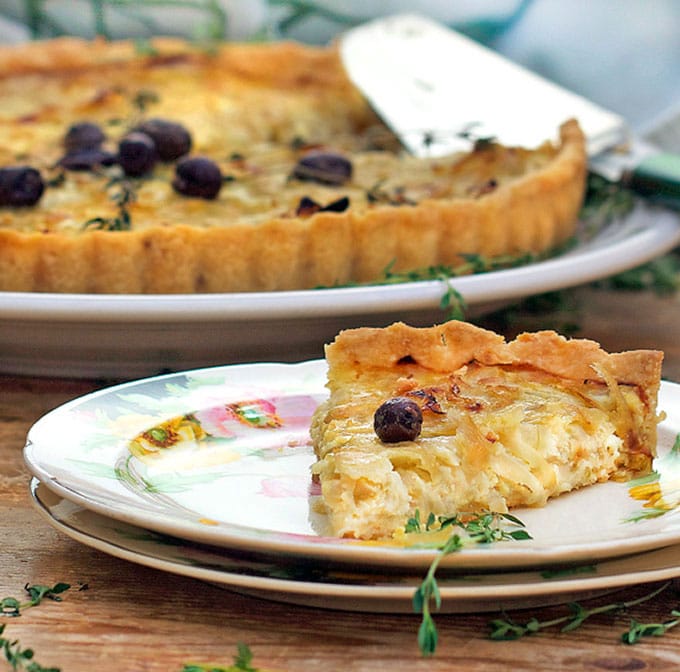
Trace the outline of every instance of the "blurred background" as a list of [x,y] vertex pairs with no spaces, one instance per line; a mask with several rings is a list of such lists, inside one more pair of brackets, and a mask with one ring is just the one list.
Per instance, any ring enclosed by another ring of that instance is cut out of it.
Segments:
[[623,115],[637,132],[659,140],[666,148],[680,150],[680,133],[675,133],[676,117],[680,116],[680,5],[678,0],[462,0],[257,0],[0,0],[0,41],[8,43],[63,34],[144,39],[154,35],[181,35],[193,40],[241,40],[292,39],[315,44],[326,44],[340,31],[374,17],[407,11],[418,11],[451,26],[537,72]]

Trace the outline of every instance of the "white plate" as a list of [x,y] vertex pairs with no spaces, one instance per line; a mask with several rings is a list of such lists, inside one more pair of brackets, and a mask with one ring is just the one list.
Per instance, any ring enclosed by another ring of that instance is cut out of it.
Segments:
[[[431,549],[408,548],[321,536],[324,519],[314,512],[314,491],[309,468],[314,459],[308,436],[309,419],[318,402],[325,397],[326,365],[319,360],[297,364],[256,364],[227,366],[152,378],[108,388],[69,402],[44,416],[29,431],[24,457],[33,474],[58,494],[100,514],[185,539],[240,550],[352,563],[356,566],[428,567],[437,552]],[[643,512],[642,502],[631,497],[630,484],[610,482],[586,488],[551,501],[545,508],[516,511],[534,539],[467,548],[443,559],[449,567],[521,567],[613,557],[680,543],[680,511],[675,506],[680,496],[680,475],[666,469],[671,446],[680,427],[680,385],[662,383],[659,405],[669,416],[660,426],[658,469],[664,466],[664,492],[671,509],[659,517],[630,521]],[[129,443],[143,432],[153,433],[158,441],[175,434],[184,440],[160,452],[160,457],[134,457]],[[182,423],[166,424],[181,417]]]
[[[19,374],[126,378],[235,362],[258,361],[299,361],[323,356],[322,346],[342,328],[362,326],[384,326],[398,319],[417,325],[427,325],[444,320],[444,313],[437,308],[446,286],[440,281],[424,281],[392,285],[259,293],[184,295],[70,295],[0,292],[0,371]],[[517,268],[457,278],[450,282],[463,296],[472,315],[525,296],[578,285],[635,267],[669,250],[680,242],[680,225],[676,214],[666,210],[640,206],[629,218],[608,225],[562,256]]]
[[[33,478],[31,488],[34,504],[49,524],[78,542],[119,558],[164,571],[207,581],[258,597],[321,608],[390,613],[413,613],[412,596],[425,575],[418,574],[349,572],[344,568],[313,565],[282,563],[281,558],[256,560],[226,553],[222,550],[191,543],[102,516],[62,498]],[[671,579],[680,576],[679,547],[675,546],[624,558],[565,569],[474,574],[469,572],[438,571],[437,580],[442,599],[441,613],[487,612],[552,605],[585,598],[626,586]]]

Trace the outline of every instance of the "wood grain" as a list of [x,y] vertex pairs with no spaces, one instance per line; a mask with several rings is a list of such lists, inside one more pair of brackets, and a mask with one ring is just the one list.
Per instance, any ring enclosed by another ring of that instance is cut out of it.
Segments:
[[[202,582],[143,567],[111,557],[70,540],[48,526],[30,504],[27,487],[29,475],[22,458],[23,443],[30,425],[46,412],[68,400],[108,384],[103,382],[11,377],[0,377],[0,519],[3,523],[0,550],[0,596],[22,597],[24,583],[50,584],[63,580],[73,585],[60,602],[47,601],[17,618],[0,620],[6,626],[4,636],[34,649],[39,664],[58,667],[65,672],[90,672],[94,670],[180,672],[185,663],[198,662],[226,666],[232,662],[239,641],[248,644],[254,655],[253,665],[261,670],[296,671],[300,670],[439,671],[505,672],[509,670],[678,670],[680,665],[680,628],[630,647],[618,641],[632,616],[642,621],[663,621],[680,603],[680,590],[676,584],[654,600],[624,613],[596,617],[574,632],[547,631],[515,642],[494,642],[488,639],[488,622],[493,614],[436,616],[441,641],[435,658],[422,659],[415,639],[420,617],[413,615],[362,614],[299,607],[247,597]],[[610,351],[649,346],[666,350],[664,377],[680,382],[680,307],[676,298],[661,299],[647,293],[629,295],[588,289],[577,292],[580,335],[597,339]],[[587,603],[633,598],[649,591],[653,586],[636,586]],[[519,621],[535,614],[543,619],[566,613],[565,606],[512,613]],[[520,315],[512,329],[543,327],[550,316]],[[11,669],[2,659],[0,670]]]

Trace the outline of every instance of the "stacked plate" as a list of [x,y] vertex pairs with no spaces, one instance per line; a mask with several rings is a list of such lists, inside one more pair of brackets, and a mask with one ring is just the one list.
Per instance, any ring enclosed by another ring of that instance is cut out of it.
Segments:
[[[202,579],[257,596],[325,608],[391,612],[412,611],[411,598],[438,552],[436,548],[399,546],[338,539],[324,534],[324,518],[316,506],[318,495],[308,469],[315,458],[307,437],[311,413],[325,396],[325,362],[316,360],[295,364],[247,364],[195,370],[126,383],[79,398],[47,414],[30,429],[24,456],[33,475],[31,490],[37,508],[50,524],[78,541],[112,555],[165,571]],[[659,444],[654,473],[642,482],[599,484],[553,500],[545,508],[513,512],[524,522],[532,539],[471,546],[445,557],[437,574],[445,612],[492,611],[558,603],[625,586],[680,576],[680,458],[673,446],[680,427],[680,386],[663,382],[658,406],[668,414],[659,427]]]

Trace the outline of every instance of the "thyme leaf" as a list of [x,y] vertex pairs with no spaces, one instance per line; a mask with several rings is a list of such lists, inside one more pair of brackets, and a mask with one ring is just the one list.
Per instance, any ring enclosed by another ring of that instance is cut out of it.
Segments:
[[[405,533],[417,533],[423,530],[420,518],[420,512],[417,508],[413,516],[407,520],[405,527]],[[430,513],[425,524],[425,530],[429,532],[436,520],[434,514]]]
[[404,187],[395,187],[391,193],[383,188],[384,179],[380,181],[371,187],[366,192],[366,198],[369,203],[382,203],[396,206],[407,205],[416,205],[416,202],[410,199],[406,196]]

